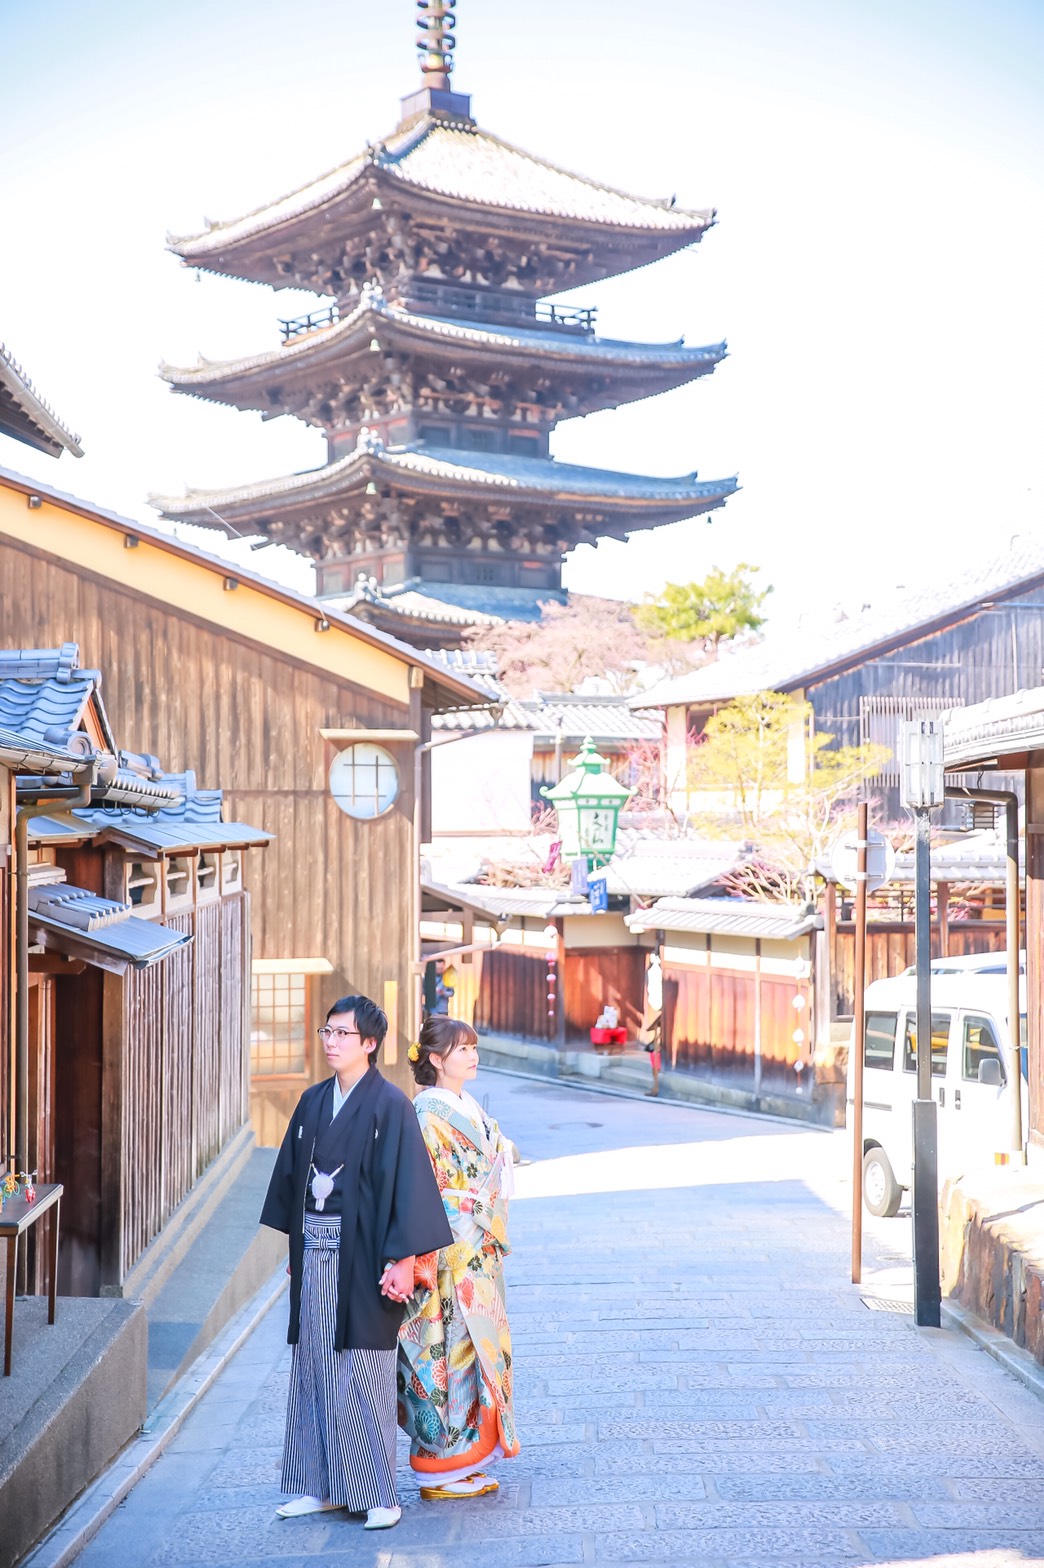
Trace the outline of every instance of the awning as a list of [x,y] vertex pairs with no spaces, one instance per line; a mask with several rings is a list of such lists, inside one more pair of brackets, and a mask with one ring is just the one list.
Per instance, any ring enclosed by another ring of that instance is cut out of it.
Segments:
[[172,952],[193,942],[192,934],[130,914],[130,906],[61,882],[29,889],[30,943],[122,976],[129,969],[146,969],[168,957]]

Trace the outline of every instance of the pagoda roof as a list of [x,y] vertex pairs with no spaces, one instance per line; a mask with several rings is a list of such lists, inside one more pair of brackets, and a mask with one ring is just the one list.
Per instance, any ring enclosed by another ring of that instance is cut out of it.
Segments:
[[4,345],[0,342],[0,432],[55,457],[66,451],[77,457],[84,455],[79,438],[67,428],[43,399],[28,376]]
[[[150,497],[150,504],[170,518],[207,523],[208,519],[255,515],[260,507],[280,503],[298,505],[339,498],[373,480],[384,480],[403,490],[446,496],[457,495],[525,503],[553,499],[562,503],[595,504],[632,511],[636,506],[680,517],[719,506],[739,487],[736,477],[700,482],[694,474],[673,478],[660,478],[499,453],[482,453],[417,445],[387,447],[364,435],[355,451],[324,467],[245,486],[217,491],[188,490],[184,497]],[[641,515],[634,517],[634,526],[641,526]]]
[[169,238],[169,247],[189,264],[234,273],[232,251],[263,235],[286,241],[295,231],[300,235],[319,213],[325,226],[334,221],[334,208],[346,214],[372,202],[363,198],[374,186],[411,197],[420,193],[457,207],[462,203],[480,213],[512,213],[600,230],[622,230],[672,242],[658,248],[659,254],[697,241],[716,218],[713,209],[689,211],[673,206],[673,200],[642,198],[566,170],[494,136],[466,119],[450,120],[427,113],[364,152],[301,187],[234,220],[210,224],[201,234]]
[[254,382],[259,387],[290,366],[307,365],[309,371],[327,361],[337,361],[369,345],[375,331],[386,331],[392,343],[421,347],[433,353],[464,352],[475,357],[494,355],[499,361],[541,361],[633,373],[674,384],[710,372],[727,354],[726,343],[689,347],[681,340],[663,344],[638,343],[540,327],[509,326],[423,315],[387,301],[378,287],[367,287],[358,306],[336,323],[289,341],[285,346],[233,360],[211,362],[201,357],[196,366],[184,368],[161,364],[159,373],[178,391],[213,397],[215,389],[234,381]]

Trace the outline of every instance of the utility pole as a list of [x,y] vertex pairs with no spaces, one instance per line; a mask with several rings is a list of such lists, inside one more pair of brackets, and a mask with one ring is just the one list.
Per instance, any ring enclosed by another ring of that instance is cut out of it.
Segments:
[[918,1326],[941,1326],[941,1295],[939,1258],[937,1107],[932,1088],[931,956],[931,904],[930,843],[931,811],[942,805],[945,797],[943,770],[943,733],[941,724],[931,719],[918,719],[901,724],[901,801],[915,818],[916,1089],[913,1111],[913,1204],[914,1316]]

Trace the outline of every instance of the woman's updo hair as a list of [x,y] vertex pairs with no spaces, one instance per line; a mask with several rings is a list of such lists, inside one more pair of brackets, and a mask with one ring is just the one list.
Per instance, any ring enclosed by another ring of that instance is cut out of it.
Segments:
[[436,1070],[431,1058],[435,1056],[443,1058],[459,1044],[478,1045],[478,1035],[471,1025],[462,1020],[454,1019],[444,1015],[429,1014],[423,1021],[417,1046],[417,1060],[410,1059],[410,1065],[415,1081],[423,1087],[435,1087],[438,1080]]

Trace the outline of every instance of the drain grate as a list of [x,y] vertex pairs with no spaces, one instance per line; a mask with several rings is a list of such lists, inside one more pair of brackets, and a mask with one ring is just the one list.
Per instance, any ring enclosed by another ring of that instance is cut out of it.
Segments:
[[914,1308],[913,1297],[900,1298],[864,1295],[860,1298],[864,1306],[871,1310],[889,1312],[912,1315]]

